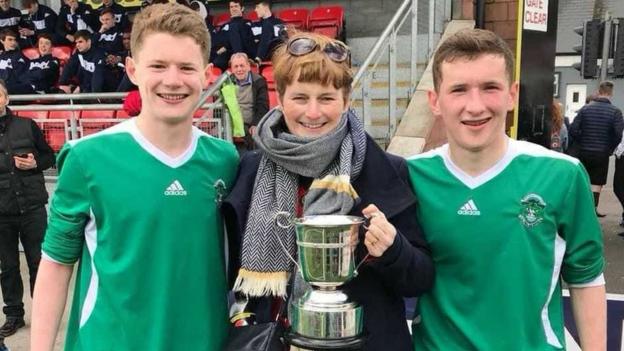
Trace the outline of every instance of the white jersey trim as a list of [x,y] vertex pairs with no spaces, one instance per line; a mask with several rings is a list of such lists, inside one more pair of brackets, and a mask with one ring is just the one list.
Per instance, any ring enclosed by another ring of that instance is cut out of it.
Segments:
[[90,211],[90,218],[85,227],[85,242],[91,258],[90,264],[91,266],[91,276],[84,302],[81,309],[81,315],[79,324],[79,328],[82,328],[91,316],[94,309],[98,293],[99,277],[94,261],[94,257],[97,247],[97,227],[95,217],[92,211]]
[[132,121],[132,126],[130,129],[130,133],[141,147],[147,152],[164,164],[172,168],[176,168],[183,165],[192,157],[195,152],[199,136],[200,135],[192,130],[197,128],[193,126],[191,133],[191,142],[186,149],[186,150],[176,157],[171,157],[153,145],[150,141],[145,138],[136,125],[136,117]]
[[602,272],[601,274],[589,282],[583,283],[572,284],[568,283],[569,288],[582,288],[600,286],[605,285],[606,281],[605,283],[604,275]]
[[566,241],[557,234],[555,237],[554,250],[554,264],[551,279],[551,283],[548,297],[541,311],[542,324],[547,342],[551,345],[558,348],[564,348],[553,330],[549,315],[549,306],[555,289],[558,283],[563,259],[566,248]]
[[516,156],[525,155],[536,157],[547,157],[569,161],[575,165],[579,163],[577,159],[567,155],[547,149],[539,145],[524,141],[518,141],[507,137],[507,150],[502,158],[489,169],[477,176],[471,176],[465,172],[452,161],[448,144],[446,144],[438,148],[419,154],[409,157],[408,160],[426,158],[432,158],[436,156],[440,156],[449,172],[470,189],[474,189],[486,183],[494,178],[504,170]]
[[42,259],[59,264],[65,266],[73,266],[74,263],[64,263],[54,259],[42,250],[41,255],[41,259]]

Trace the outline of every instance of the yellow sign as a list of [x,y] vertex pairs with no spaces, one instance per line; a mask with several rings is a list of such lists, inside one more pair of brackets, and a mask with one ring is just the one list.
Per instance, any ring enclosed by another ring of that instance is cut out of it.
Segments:
[[[142,3],[142,0],[115,0],[116,3],[124,7],[140,7]],[[81,2],[83,2],[89,5],[94,9],[100,8],[102,4],[102,0],[84,0]]]

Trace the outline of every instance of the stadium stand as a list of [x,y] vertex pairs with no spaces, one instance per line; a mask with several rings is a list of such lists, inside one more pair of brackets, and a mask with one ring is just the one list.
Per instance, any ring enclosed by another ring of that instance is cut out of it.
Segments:
[[281,10],[277,13],[277,17],[283,20],[286,24],[294,27],[299,30],[308,30],[308,20],[309,10],[304,8],[289,8]]
[[216,28],[220,29],[222,26],[230,21],[230,14],[228,13],[220,13],[222,14],[218,14],[213,17],[213,26]]
[[342,35],[343,25],[344,11],[341,6],[323,6],[313,9],[308,20],[308,28],[310,31],[325,35],[332,38],[338,38]]

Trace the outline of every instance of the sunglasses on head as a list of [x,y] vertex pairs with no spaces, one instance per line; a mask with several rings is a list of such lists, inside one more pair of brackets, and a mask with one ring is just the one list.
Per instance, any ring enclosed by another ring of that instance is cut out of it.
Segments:
[[[287,47],[287,51],[294,56],[304,56],[316,50],[320,45],[313,39],[305,37],[301,37],[299,38],[295,38],[288,42]],[[325,46],[320,50],[323,52],[334,62],[341,63],[350,59],[350,50],[346,45],[338,41],[332,41],[324,45]]]

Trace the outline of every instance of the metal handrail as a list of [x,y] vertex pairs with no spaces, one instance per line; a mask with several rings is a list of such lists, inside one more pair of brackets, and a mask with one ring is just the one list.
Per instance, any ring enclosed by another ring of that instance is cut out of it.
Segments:
[[[62,101],[69,100],[69,104],[42,104],[10,105],[11,110],[16,111],[69,111],[92,110],[122,110],[123,104],[118,103],[114,104],[110,103],[74,104],[73,100],[90,100],[99,99],[106,100],[117,99],[121,100],[129,94],[125,92],[116,92],[114,93],[90,93],[68,94],[34,94],[14,95],[10,96],[12,101],[35,101],[39,100],[54,101]],[[197,104],[194,110],[203,109],[207,110],[221,108],[225,106],[220,98],[213,102],[207,103],[205,102],[208,97],[216,94],[224,83],[229,79],[230,75],[228,72],[223,72],[207,89],[203,91]],[[227,110],[224,108],[222,123],[225,139],[229,141],[232,140],[230,119]],[[78,138],[78,128],[76,115],[73,113],[69,120],[70,124],[70,131],[71,139]],[[201,122],[205,119],[203,117],[197,121]]]
[[376,56],[378,55],[383,47],[386,40],[388,38],[398,22],[401,16],[414,0],[404,0],[403,2],[395,14],[378,39],[367,57],[363,63],[359,68],[353,80],[352,84],[352,88],[355,88],[365,73],[368,67]]

